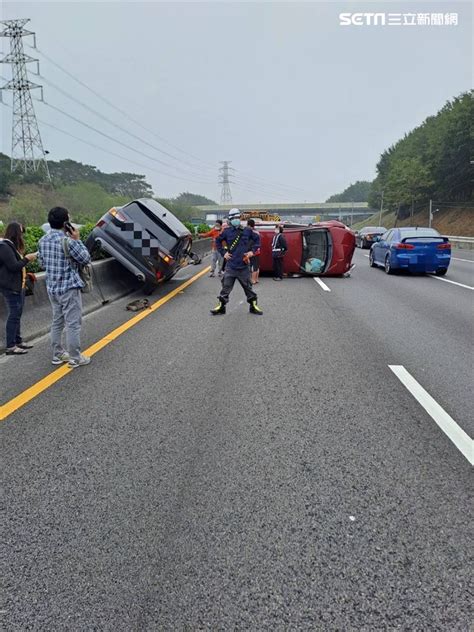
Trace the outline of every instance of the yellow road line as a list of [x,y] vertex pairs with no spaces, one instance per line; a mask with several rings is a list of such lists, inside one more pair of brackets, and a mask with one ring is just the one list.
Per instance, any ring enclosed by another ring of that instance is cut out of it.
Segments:
[[[183,283],[159,300],[152,304],[151,308],[143,311],[131,318],[127,321],[90,346],[89,348],[84,351],[85,355],[92,356],[135,325],[142,320],[147,317],[208,272],[210,268],[209,266],[204,269]],[[14,412],[26,404],[68,374],[72,370],[67,365],[63,365],[46,376],[0,407],[0,421],[4,420]]]

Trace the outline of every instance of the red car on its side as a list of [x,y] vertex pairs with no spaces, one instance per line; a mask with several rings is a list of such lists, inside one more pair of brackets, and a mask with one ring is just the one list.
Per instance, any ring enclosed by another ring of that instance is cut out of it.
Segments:
[[[304,225],[279,222],[277,223],[284,226],[284,234],[288,247],[288,251],[284,258],[283,271],[286,275],[339,276],[349,271],[355,247],[355,234],[341,222],[334,220],[309,225]],[[271,246],[276,222],[260,222],[254,225],[260,236],[261,241],[260,272],[269,272],[273,271],[272,251]]]

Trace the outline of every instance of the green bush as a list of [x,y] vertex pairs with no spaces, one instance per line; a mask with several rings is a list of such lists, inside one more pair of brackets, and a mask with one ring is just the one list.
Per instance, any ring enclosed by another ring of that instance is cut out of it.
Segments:
[[183,223],[188,230],[189,230],[194,237],[195,234],[195,225],[190,222],[186,221],[183,222]]
[[205,233],[209,231],[210,230],[210,226],[205,223],[202,223],[198,225],[197,230],[198,233]]
[[[24,236],[25,246],[25,254],[36,252],[38,249],[38,242],[45,234],[40,226],[31,226],[26,228]],[[80,240],[84,243],[95,225],[95,223],[91,222],[83,225],[80,229]],[[37,260],[28,264],[27,269],[30,272],[38,272],[42,271]],[[106,254],[96,250],[93,257],[94,260],[105,258]]]
[[[43,230],[37,226],[30,226],[26,227],[24,236],[25,246],[25,254],[36,252],[38,249],[38,241],[44,234]],[[30,272],[37,272],[42,271],[37,261],[35,261],[28,264],[27,269]]]

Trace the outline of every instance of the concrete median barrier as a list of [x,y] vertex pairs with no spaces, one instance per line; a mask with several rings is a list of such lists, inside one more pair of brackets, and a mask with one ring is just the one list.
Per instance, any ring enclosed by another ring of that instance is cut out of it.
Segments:
[[[114,301],[142,287],[137,278],[114,259],[110,258],[93,263],[93,289],[91,293],[82,295],[85,314],[91,313],[101,307],[104,301]],[[23,339],[27,341],[45,334],[49,331],[51,322],[51,308],[47,292],[44,272],[36,275],[37,279],[33,296],[26,296],[21,325]],[[4,350],[5,343],[4,336],[7,309],[3,297],[0,297],[0,350]],[[211,249],[211,239],[206,239],[193,241],[193,251],[201,257],[207,256]]]
[[[84,314],[90,313],[102,306],[104,299],[112,301],[122,297],[133,291],[139,287],[139,283],[134,276],[113,259],[94,262],[93,292],[83,295]],[[49,331],[51,322],[51,308],[46,289],[45,273],[36,274],[37,278],[34,290],[34,295],[26,297],[21,324],[22,328],[22,335],[25,341],[41,336]],[[5,301],[1,297],[0,302],[0,349],[4,349],[5,342],[4,337],[5,322],[7,315]]]
[[193,240],[192,251],[201,257],[205,256],[211,252],[211,248],[212,240],[209,238],[205,238],[203,239],[198,239],[194,241]]

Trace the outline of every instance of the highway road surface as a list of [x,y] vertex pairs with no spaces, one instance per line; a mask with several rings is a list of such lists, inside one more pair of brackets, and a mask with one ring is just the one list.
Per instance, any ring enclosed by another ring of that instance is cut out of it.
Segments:
[[[458,250],[445,280],[424,276],[390,276],[368,267],[367,251],[357,251],[352,278],[290,279],[277,283],[265,277],[257,287],[264,317],[250,316],[237,285],[226,317],[210,317],[220,283],[199,267],[188,267],[153,298],[176,292],[137,320],[123,309],[127,300],[117,301],[84,319],[85,348],[96,342],[91,365],[72,371],[50,366],[47,338],[39,340],[27,357],[0,359],[4,509],[2,546],[4,599],[1,609],[5,630],[102,630],[106,631],[203,630],[371,630],[468,631],[472,622],[472,513],[470,489],[473,425],[473,337],[474,261],[471,253]],[[179,286],[200,273],[183,289]]]

